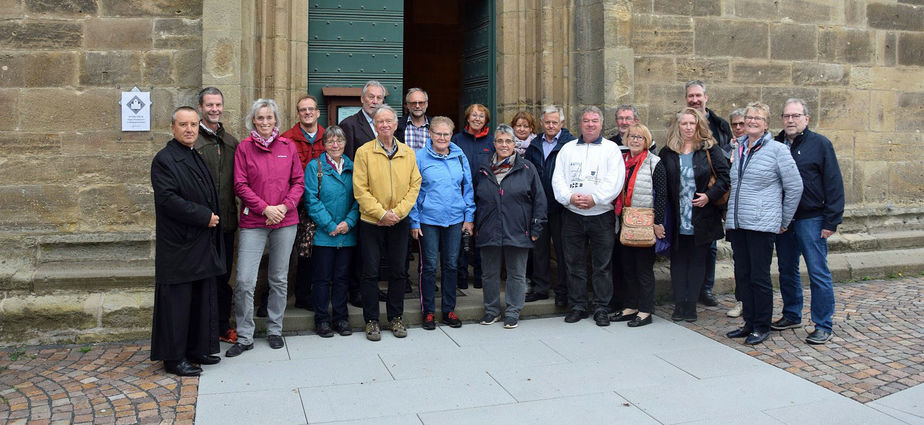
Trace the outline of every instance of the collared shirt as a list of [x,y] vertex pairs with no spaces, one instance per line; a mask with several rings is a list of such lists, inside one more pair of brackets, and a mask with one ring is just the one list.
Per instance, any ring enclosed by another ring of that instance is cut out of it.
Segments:
[[412,121],[412,117],[407,117],[407,125],[405,129],[404,140],[407,145],[415,151],[424,147],[429,137],[429,129],[430,125],[429,120],[425,118],[425,123],[421,126],[415,126]]
[[387,149],[384,145],[382,141],[377,139],[376,140],[380,146],[385,152],[389,159],[392,159],[397,152],[398,151],[398,147],[397,143],[400,143],[397,141],[398,140],[393,138],[392,148],[391,149]]
[[307,141],[312,144],[316,141],[315,138],[318,133],[317,126],[315,132],[311,133],[309,133],[300,125],[299,124],[299,128]]
[[545,132],[542,136],[542,142],[541,146],[543,151],[544,159],[547,159],[548,157],[554,149],[558,142],[558,140],[561,135],[562,131],[560,130],[551,141],[547,140]]
[[373,134],[377,137],[377,132],[374,125],[372,117],[368,115],[365,111],[365,110],[361,109],[361,111],[371,129],[372,129]]

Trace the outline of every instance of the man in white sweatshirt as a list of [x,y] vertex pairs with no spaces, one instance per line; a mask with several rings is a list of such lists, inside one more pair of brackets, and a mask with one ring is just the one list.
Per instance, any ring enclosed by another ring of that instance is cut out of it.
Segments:
[[565,317],[566,322],[573,323],[588,317],[587,282],[585,247],[589,244],[593,271],[593,317],[598,326],[610,325],[608,305],[613,295],[611,255],[615,241],[616,217],[613,211],[613,202],[622,189],[625,176],[625,166],[618,144],[602,137],[603,115],[600,109],[591,105],[581,112],[581,137],[562,146],[558,156],[552,180],[552,185],[556,200],[565,207],[562,219],[562,237],[565,260],[569,276],[568,296],[573,309]]

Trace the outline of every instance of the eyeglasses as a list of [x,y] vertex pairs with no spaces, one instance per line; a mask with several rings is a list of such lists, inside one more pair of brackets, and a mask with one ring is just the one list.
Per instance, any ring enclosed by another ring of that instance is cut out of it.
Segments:
[[430,134],[431,134],[431,138],[447,138],[451,137],[452,133],[435,132],[431,131]]
[[429,102],[427,101],[416,101],[412,102],[407,102],[407,105],[412,106],[422,106],[427,104]]
[[502,145],[514,145],[515,143],[516,142],[512,139],[495,139],[495,144]]
[[732,122],[730,125],[734,127],[743,126],[746,124],[742,121],[743,122]]
[[755,116],[745,116],[745,121],[750,120],[754,121],[757,120],[762,121],[766,121],[766,119],[765,117]]
[[314,107],[310,107],[306,108],[302,108],[298,109],[298,111],[299,113],[304,112],[314,112],[319,110],[318,108]]
[[617,122],[633,122],[635,121],[634,117],[618,117],[616,118]]
[[633,140],[645,141],[645,137],[640,135],[630,135],[629,134],[628,139]]
[[339,146],[345,145],[345,141],[343,139],[337,138],[333,138],[335,139],[328,139],[328,140],[324,142],[328,145],[341,145]]
[[785,120],[793,119],[793,120],[801,118],[805,114],[782,114],[781,117]]

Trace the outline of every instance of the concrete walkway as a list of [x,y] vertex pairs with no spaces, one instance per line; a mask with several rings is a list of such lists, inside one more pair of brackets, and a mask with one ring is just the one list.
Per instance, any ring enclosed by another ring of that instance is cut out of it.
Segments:
[[387,330],[379,343],[368,342],[363,334],[323,339],[315,335],[288,336],[285,349],[271,350],[264,339],[257,339],[255,349],[206,369],[199,381],[196,425],[256,423],[268,424],[342,423],[351,424],[569,424],[573,423],[646,424],[700,423],[705,424],[924,424],[924,389],[920,385],[864,405],[657,316],[653,324],[633,330],[618,322],[609,327],[596,327],[591,319],[568,325],[560,317],[522,320],[518,329],[505,330],[500,323],[489,326],[467,323],[459,330],[441,326],[431,332],[412,326],[406,339],[396,339]]

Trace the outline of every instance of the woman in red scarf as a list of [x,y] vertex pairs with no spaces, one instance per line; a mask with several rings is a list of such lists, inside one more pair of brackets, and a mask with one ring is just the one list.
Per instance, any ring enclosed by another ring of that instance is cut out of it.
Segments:
[[[667,186],[666,172],[658,156],[648,151],[652,142],[651,134],[647,127],[641,124],[634,124],[628,129],[625,141],[630,151],[623,154],[626,168],[626,182],[622,193],[615,202],[615,214],[619,215],[624,207],[645,207],[654,209],[655,215],[653,227],[655,236],[660,239],[665,238],[664,215],[667,203]],[[655,285],[653,268],[655,256],[655,247],[640,248],[620,245],[625,295],[625,307],[614,315],[613,321],[627,321],[630,328],[651,324],[654,305]]]

